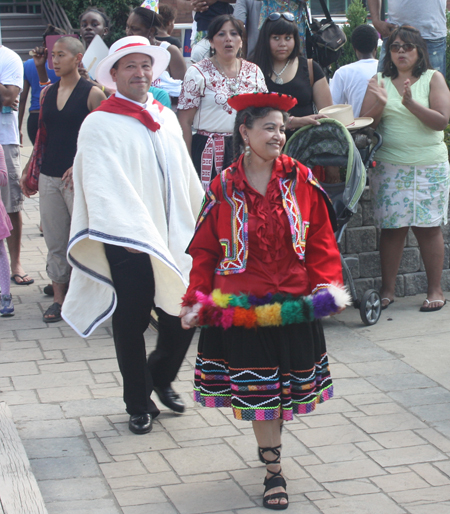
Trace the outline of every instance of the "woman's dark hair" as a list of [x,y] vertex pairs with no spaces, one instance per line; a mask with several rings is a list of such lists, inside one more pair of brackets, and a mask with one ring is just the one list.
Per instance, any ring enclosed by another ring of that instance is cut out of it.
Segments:
[[411,26],[406,25],[402,25],[391,33],[387,41],[387,48],[382,75],[384,77],[390,77],[394,79],[398,77],[398,70],[392,60],[390,49],[390,45],[398,38],[405,43],[411,43],[416,46],[418,54],[418,59],[412,71],[412,75],[415,77],[419,77],[427,70],[432,68],[430,62],[426,43],[418,30]]
[[[229,14],[224,14],[216,17],[212,20],[208,28],[208,33],[206,38],[211,42],[216,34],[220,31],[225,23],[230,22],[236,30],[241,38],[245,46],[246,40],[246,33],[244,25],[242,21]],[[210,56],[214,55],[213,54],[212,49],[210,49]]]
[[109,28],[111,22],[109,17],[104,9],[100,7],[92,6],[86,9],[79,17],[79,23],[81,26],[81,21],[84,16],[90,12],[96,13],[100,15],[103,19],[105,28]]
[[137,7],[130,12],[131,15],[133,13],[139,16],[141,20],[145,27],[149,30],[154,27],[157,34],[157,28],[163,28],[164,26],[163,20],[161,16],[153,11],[142,7]]
[[272,57],[270,47],[270,39],[272,35],[283,35],[285,34],[292,35],[295,43],[294,48],[289,58],[290,59],[297,57],[300,53],[300,39],[297,24],[286,20],[282,15],[278,20],[272,21],[267,17],[260,30],[258,40],[253,53],[250,57],[250,60],[258,66],[262,70],[264,77],[270,77],[273,71]]
[[66,35],[66,31],[62,29],[49,24],[44,32],[42,36],[44,41],[44,47],[45,45],[45,39],[47,36],[62,35]]
[[287,112],[271,107],[249,107],[237,112],[233,133],[233,150],[234,160],[237,160],[238,158],[244,150],[245,145],[239,130],[239,127],[243,124],[249,129],[253,128],[255,121],[266,117],[271,111],[278,111],[282,113],[284,123],[287,123],[289,116]]
[[362,24],[355,28],[352,33],[351,38],[351,44],[355,49],[363,54],[369,54],[377,49],[378,41],[378,34],[372,26],[368,24]]
[[161,16],[164,26],[166,27],[173,21],[174,21],[177,15],[177,10],[173,7],[169,5],[165,4],[161,4],[160,6],[159,4],[159,15]]

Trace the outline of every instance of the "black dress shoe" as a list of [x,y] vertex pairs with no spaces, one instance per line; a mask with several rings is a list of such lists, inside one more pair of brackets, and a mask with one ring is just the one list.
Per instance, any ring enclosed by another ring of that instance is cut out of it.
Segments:
[[185,410],[185,406],[177,393],[169,386],[162,388],[158,387],[154,387],[154,390],[158,396],[161,403],[167,407],[175,412],[179,413],[183,413]]
[[144,434],[150,432],[152,428],[152,418],[151,414],[146,413],[144,414],[130,415],[129,426],[130,431],[136,434]]

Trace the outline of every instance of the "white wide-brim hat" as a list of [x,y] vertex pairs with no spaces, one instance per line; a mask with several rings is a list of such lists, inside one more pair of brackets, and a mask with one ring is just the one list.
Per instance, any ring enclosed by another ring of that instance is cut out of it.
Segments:
[[98,65],[95,74],[97,82],[109,89],[116,90],[116,85],[111,76],[110,71],[116,62],[126,55],[137,53],[141,53],[150,56],[152,59],[153,81],[157,79],[169,65],[170,59],[170,53],[164,48],[157,46],[152,46],[147,38],[140,36],[129,36],[120,39],[113,44],[109,50],[109,54]]
[[353,110],[351,105],[345,104],[337,104],[331,106],[320,109],[319,114],[323,114],[342,123],[348,130],[356,130],[361,129],[368,126],[372,124],[374,120],[370,117],[364,117],[354,118]]

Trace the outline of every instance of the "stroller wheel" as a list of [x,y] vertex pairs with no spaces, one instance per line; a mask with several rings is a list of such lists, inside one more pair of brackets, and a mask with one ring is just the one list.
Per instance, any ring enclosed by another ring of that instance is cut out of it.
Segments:
[[380,317],[381,313],[381,298],[379,293],[376,290],[372,289],[365,292],[361,300],[360,305],[360,315],[362,320],[364,324],[368,326],[376,324]]

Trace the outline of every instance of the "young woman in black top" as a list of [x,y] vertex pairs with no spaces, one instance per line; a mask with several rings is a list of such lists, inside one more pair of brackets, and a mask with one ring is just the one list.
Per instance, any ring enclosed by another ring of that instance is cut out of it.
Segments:
[[300,41],[294,15],[290,13],[276,13],[270,14],[261,28],[257,44],[253,55],[249,59],[259,66],[263,72],[267,87],[270,92],[277,92],[295,97],[299,103],[289,111],[290,117],[287,124],[286,135],[287,139],[300,127],[311,124],[319,124],[318,120],[324,115],[314,114],[314,104],[317,111],[332,104],[332,99],[329,87],[323,72],[318,64],[300,55]]

